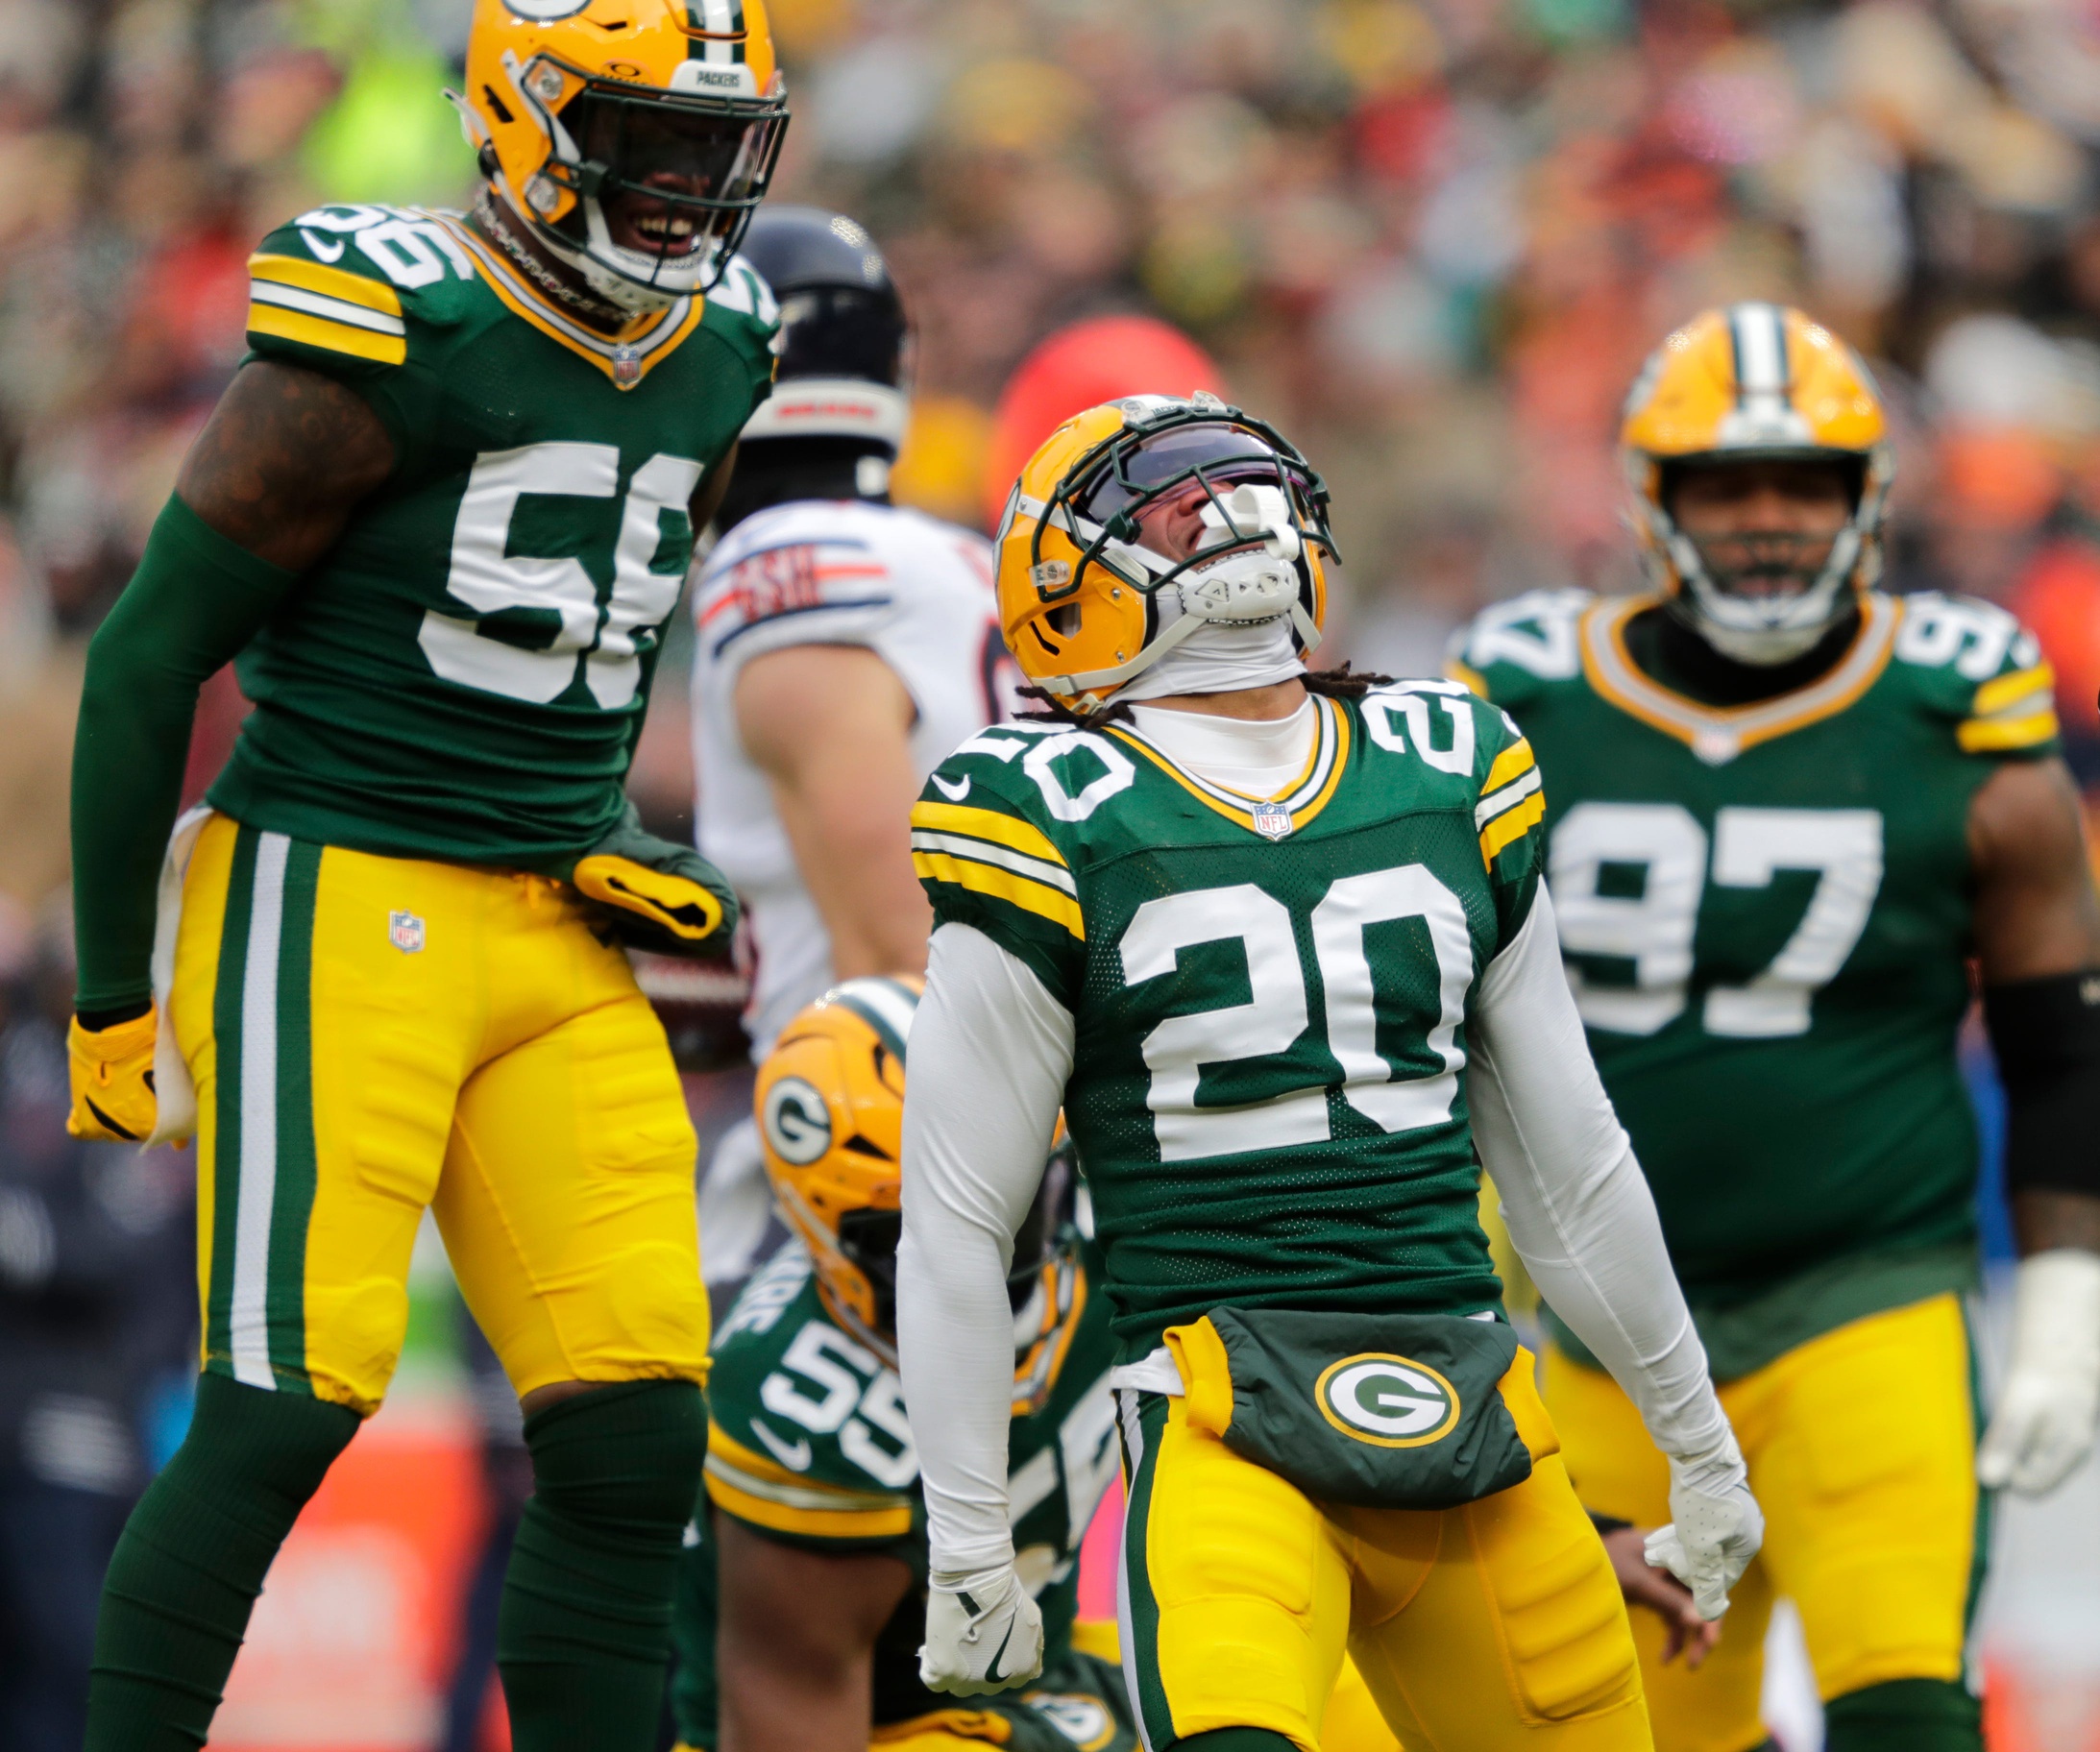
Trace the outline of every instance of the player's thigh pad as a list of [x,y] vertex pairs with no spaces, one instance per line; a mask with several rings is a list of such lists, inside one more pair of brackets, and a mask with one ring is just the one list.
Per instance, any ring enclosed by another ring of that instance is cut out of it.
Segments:
[[1523,1484],[1442,1513],[1335,1509],[1336,1521],[1354,1533],[1358,1618],[1350,1648],[1371,1691],[1409,1752],[1648,1752],[1650,1742],[1637,1660],[1619,1589],[1607,1557],[1557,1455],[1547,1455]]
[[1339,1536],[1323,1512],[1294,1486],[1187,1424],[1183,1399],[1119,1391],[1118,1410],[1130,1487],[1118,1600],[1124,1672],[1146,1746],[1157,1752],[1192,1734],[1234,1726],[1268,1728],[1311,1752],[1318,1747],[1325,1706],[1345,1654],[1352,1585]]
[[[1667,1628],[1659,1615],[1641,1609],[1629,1613],[1656,1752],[1742,1752],[1762,1742],[1763,1645],[1772,1602],[1770,1576],[1760,1557],[1733,1589],[1722,1639],[1696,1671],[1680,1659],[1666,1664]],[[1608,1374],[1579,1363],[1556,1349],[1548,1353],[1542,1393],[1562,1441],[1562,1458],[1583,1506],[1648,1529],[1670,1521],[1668,1464],[1652,1443],[1635,1406]],[[1746,1448],[1762,1425],[1744,1416],[1745,1399],[1733,1386],[1722,1393]],[[1758,1454],[1751,1449],[1754,1485]]]
[[436,1185],[456,1091],[469,1064],[477,1024],[471,974],[483,873],[441,864],[375,858],[255,830],[219,816],[203,829],[186,875],[169,1014],[199,1099],[199,1263],[205,1368],[253,1385],[305,1392],[368,1412],[378,1402],[397,1361],[407,1320],[406,1273],[419,1219]]
[[1777,1590],[1797,1603],[1819,1690],[1826,1699],[1893,1679],[1961,1679],[1969,1620],[1982,1575],[1984,1549],[1973,1455],[1977,1439],[1972,1353],[1961,1301],[1950,1294],[1856,1321],[1804,1344],[1751,1378],[1770,1399],[1770,1432],[1751,1455],[1751,1477],[1768,1520],[1765,1557]]
[[567,901],[543,894],[498,919],[494,943],[503,970],[498,996],[515,1033],[472,1072],[462,1090],[435,1208],[463,1293],[519,1394],[564,1380],[706,1379],[709,1309],[700,1276],[695,1192],[696,1142],[662,1027],[636,986],[624,956],[598,941]]

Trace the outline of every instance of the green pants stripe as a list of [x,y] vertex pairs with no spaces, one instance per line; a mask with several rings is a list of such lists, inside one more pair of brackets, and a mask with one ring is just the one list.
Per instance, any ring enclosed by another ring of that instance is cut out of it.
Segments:
[[311,934],[322,847],[243,827],[235,838],[213,1004],[217,1055],[212,1263],[207,1315],[208,1367],[258,1388],[305,1387],[304,1292],[305,1240],[315,1183],[310,1066]]
[[1157,1654],[1159,1609],[1150,1585],[1146,1558],[1146,1537],[1154,1477],[1153,1458],[1166,1423],[1167,1403],[1165,1397],[1124,1388],[1116,1391],[1129,1500],[1126,1512],[1118,1602],[1119,1630],[1125,1681],[1145,1752],[1171,1745],[1176,1740],[1170,1707],[1159,1679]]

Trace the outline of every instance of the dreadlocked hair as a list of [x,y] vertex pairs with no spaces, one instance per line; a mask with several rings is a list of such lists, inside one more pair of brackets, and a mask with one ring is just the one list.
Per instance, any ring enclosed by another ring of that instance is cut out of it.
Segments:
[[[1045,710],[1017,714],[1018,721],[1050,722],[1091,731],[1113,722],[1135,722],[1128,702],[1114,700],[1093,712],[1083,714],[1072,709],[1063,699],[1038,686],[1025,686],[1017,691],[1022,697],[1040,702]],[[1346,663],[1336,668],[1304,670],[1296,677],[1309,694],[1343,700],[1359,700],[1372,691],[1391,685],[1396,678],[1373,671],[1358,671]]]

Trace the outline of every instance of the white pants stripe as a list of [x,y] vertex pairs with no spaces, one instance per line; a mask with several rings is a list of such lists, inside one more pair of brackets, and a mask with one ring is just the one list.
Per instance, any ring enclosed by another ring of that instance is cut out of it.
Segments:
[[290,840],[282,834],[263,833],[257,844],[242,994],[239,1169],[230,1333],[234,1378],[249,1385],[274,1391],[277,1384],[270,1365],[267,1310],[269,1249],[276,1184],[278,1120],[278,1001],[284,881]]

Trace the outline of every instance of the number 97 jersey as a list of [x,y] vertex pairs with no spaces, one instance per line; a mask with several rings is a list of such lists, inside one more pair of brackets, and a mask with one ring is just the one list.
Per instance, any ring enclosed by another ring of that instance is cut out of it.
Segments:
[[[1627,624],[1654,603],[1564,591],[1530,595],[1489,610],[1462,641],[1454,672],[1517,718],[1534,746],[1548,794],[1547,868],[1568,969],[1600,1072],[1654,1191],[1673,1259],[1722,1379],[1770,1358],[1778,1315],[1813,1330],[1964,1284],[1972,1271],[1976,1129],[1956,1061],[1956,1034],[1966,1007],[1972,881],[1966,823],[1972,795],[1999,763],[2056,751],[2050,673],[2032,637],[1996,607],[1936,596],[1867,596],[1859,634],[1833,669],[1802,689],[1745,707],[1710,708],[1662,685],[1629,654]],[[1732,1332],[1725,1311],[1765,1313]]]
[[279,229],[251,259],[250,356],[327,375],[363,398],[392,437],[396,466],[240,657],[241,686],[256,707],[209,800],[250,827],[378,854],[558,871],[619,818],[623,779],[656,661],[660,629],[674,608],[693,548],[689,502],[770,386],[776,308],[761,280],[739,260],[706,298],[685,298],[609,337],[574,323],[454,215],[411,208],[328,206]]

